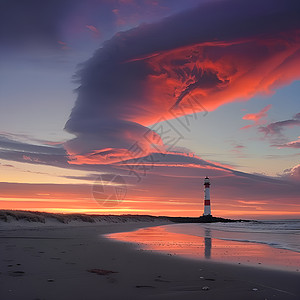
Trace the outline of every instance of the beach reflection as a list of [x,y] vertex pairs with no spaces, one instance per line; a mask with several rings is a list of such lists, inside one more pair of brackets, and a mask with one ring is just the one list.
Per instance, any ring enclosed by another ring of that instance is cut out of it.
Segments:
[[242,264],[273,267],[287,270],[299,271],[299,262],[300,254],[292,251],[274,248],[263,244],[225,240],[217,239],[213,237],[213,231],[209,228],[203,228],[203,237],[167,231],[163,226],[157,226],[140,229],[132,232],[123,232],[106,235],[106,237],[117,240],[126,242],[135,243],[141,249],[163,252],[169,255],[178,255],[191,258],[202,259],[208,259],[216,261],[229,262],[237,264]]
[[205,228],[204,246],[204,254],[206,259],[210,259],[211,257],[211,251],[212,245],[211,232],[210,228]]

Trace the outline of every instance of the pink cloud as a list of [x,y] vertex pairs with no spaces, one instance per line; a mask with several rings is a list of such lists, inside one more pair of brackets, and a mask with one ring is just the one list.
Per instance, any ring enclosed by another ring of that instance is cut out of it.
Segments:
[[231,152],[236,154],[238,155],[242,155],[243,153],[243,151],[246,147],[244,145],[238,144],[233,143],[233,145],[232,143],[233,149],[231,149]]
[[292,168],[290,175],[293,179],[295,179],[300,180],[300,164]]
[[71,48],[67,45],[68,44],[64,42],[59,40],[59,41],[56,42],[60,45],[62,50],[68,50]]
[[86,25],[85,27],[89,30],[94,34],[94,36],[98,37],[100,36],[100,32],[95,26],[91,25]]
[[71,155],[69,156],[70,160],[69,163],[72,164],[87,164],[98,165],[117,162],[125,158],[126,156],[127,160],[130,154],[128,150],[129,149],[119,149],[105,148],[107,149],[96,150],[90,153],[83,155]]
[[297,165],[291,168],[284,171],[286,173],[282,176],[284,177],[288,177],[287,178],[292,180],[295,181],[300,181],[300,164]]
[[269,104],[260,111],[257,113],[251,113],[247,114],[242,118],[245,120],[249,120],[254,122],[254,124],[248,125],[245,126],[240,129],[246,129],[260,125],[266,124],[264,123],[267,121],[263,120],[263,119],[267,117],[267,113],[273,105]]
[[272,147],[285,148],[291,148],[300,149],[300,137],[299,135],[298,140],[289,142],[288,143],[280,144],[275,144],[271,145]]
[[23,159],[26,161],[35,162],[36,163],[40,163],[41,161],[37,158],[33,158],[29,156],[25,155],[23,155]]

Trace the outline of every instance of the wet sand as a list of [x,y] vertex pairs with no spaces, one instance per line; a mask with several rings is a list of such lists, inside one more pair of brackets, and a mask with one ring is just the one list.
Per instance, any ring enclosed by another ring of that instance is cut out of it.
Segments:
[[211,229],[205,228],[203,237],[188,234],[176,233],[173,228],[176,228],[177,225],[168,225],[166,226],[160,226],[144,228],[128,233],[124,232],[107,235],[108,238],[138,244],[140,249],[149,250],[165,253],[172,255],[177,255],[194,259],[211,260],[218,262],[254,266],[265,268],[269,268],[281,270],[300,272],[300,253],[288,250],[275,248],[261,243],[256,243],[227,240],[212,238]]
[[180,258],[167,253],[161,254],[154,251],[144,251],[128,243],[113,241],[100,235],[132,230],[150,225],[134,223],[132,224],[114,224],[71,227],[65,224],[60,227],[28,229],[6,230],[0,231],[0,299],[117,299],[251,299],[299,299],[300,291],[300,276],[298,272],[291,272],[219,263],[206,260],[195,260]]

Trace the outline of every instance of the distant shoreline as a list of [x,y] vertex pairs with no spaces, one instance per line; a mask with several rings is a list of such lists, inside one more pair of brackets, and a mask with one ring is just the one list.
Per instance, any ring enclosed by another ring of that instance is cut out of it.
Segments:
[[187,223],[200,223],[229,222],[259,222],[254,220],[232,219],[210,216],[188,217],[175,217],[163,216],[141,215],[132,215],[128,214],[120,215],[106,215],[84,214],[79,214],[75,213],[73,214],[53,213],[34,211],[12,210],[0,210],[0,221],[6,222],[19,221],[23,221],[39,223],[47,223],[47,221],[52,220],[56,221],[60,223],[67,224],[73,221],[78,221],[86,223],[111,222],[156,222]]

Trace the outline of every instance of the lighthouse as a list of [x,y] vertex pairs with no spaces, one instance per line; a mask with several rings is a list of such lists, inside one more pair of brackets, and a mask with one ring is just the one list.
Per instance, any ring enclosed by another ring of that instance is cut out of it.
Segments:
[[211,214],[210,197],[210,181],[208,177],[205,177],[204,182],[204,191],[205,195],[204,200],[204,211],[203,216],[210,216]]

